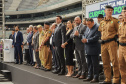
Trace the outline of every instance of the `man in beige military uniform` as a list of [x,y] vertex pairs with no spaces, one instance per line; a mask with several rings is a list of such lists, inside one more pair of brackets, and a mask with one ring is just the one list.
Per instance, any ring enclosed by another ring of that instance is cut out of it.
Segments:
[[40,48],[44,35],[44,31],[41,25],[39,25],[37,26],[39,33],[39,56],[41,63],[41,67],[43,70],[43,59],[42,52],[43,54],[43,50],[42,46],[40,50]]
[[119,64],[120,68],[121,80],[121,84],[126,84],[126,7],[123,7],[122,12],[123,17],[124,21],[123,20],[119,26],[119,31],[118,29],[119,35],[119,45],[120,43],[119,48]]
[[118,20],[112,17],[113,9],[114,11],[113,7],[109,6],[106,6],[105,11],[106,17],[100,22],[99,31],[100,31],[102,36],[101,37],[102,42],[100,43],[102,43],[101,46],[101,52],[103,64],[104,72],[106,78],[105,79],[102,83],[99,84],[111,84],[111,67],[110,62],[112,62],[113,68],[113,82],[114,84],[118,84],[119,82],[119,75],[120,77],[119,70],[118,59],[117,52],[118,44],[117,46],[116,38],[115,38],[117,34],[118,28]]
[[42,52],[43,56],[43,63],[44,61],[43,65],[45,69],[43,70],[47,71],[50,71],[52,66],[52,53],[49,51],[50,47],[50,43],[49,45],[50,38],[52,34],[51,30],[49,29],[50,25],[50,23],[49,22],[45,22],[44,25],[44,30],[45,28],[44,35],[41,46],[43,47],[43,54]]

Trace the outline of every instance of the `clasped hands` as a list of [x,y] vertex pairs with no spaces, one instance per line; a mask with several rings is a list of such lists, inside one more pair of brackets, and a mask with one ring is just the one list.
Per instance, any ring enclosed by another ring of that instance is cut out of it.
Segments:
[[83,38],[81,41],[84,43],[87,43],[87,39]]
[[77,31],[75,31],[74,34],[74,36],[79,36],[79,32]]

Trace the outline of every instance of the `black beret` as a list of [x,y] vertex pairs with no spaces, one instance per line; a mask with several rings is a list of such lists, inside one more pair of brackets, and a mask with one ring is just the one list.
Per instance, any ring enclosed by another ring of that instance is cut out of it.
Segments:
[[49,25],[51,24],[48,22],[44,22],[44,24]]
[[99,14],[97,18],[104,18],[102,14]]
[[126,6],[122,8],[122,10],[126,10]]
[[113,9],[114,11],[114,9],[111,5],[107,5],[105,8]]

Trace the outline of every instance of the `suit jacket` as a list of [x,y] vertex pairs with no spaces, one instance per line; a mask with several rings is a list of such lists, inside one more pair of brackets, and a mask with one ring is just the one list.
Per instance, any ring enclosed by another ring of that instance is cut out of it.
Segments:
[[54,43],[53,41],[54,45],[54,46],[59,47],[61,47],[61,44],[65,42],[65,40],[66,28],[64,24],[62,22],[57,28],[57,30],[55,30],[53,38]]
[[[81,38],[82,40],[82,35],[83,35],[87,27],[88,26],[86,26],[81,23],[79,26],[75,27],[71,35],[70,34],[70,38],[74,39],[75,47],[76,50],[84,50],[84,43],[82,43]],[[79,35],[80,36],[74,36],[75,31],[77,31],[78,29]]]
[[16,46],[20,46],[24,44],[22,44],[23,40],[23,36],[21,32],[19,30],[17,33],[16,40],[16,44],[15,41],[15,33],[14,36],[13,40],[12,45]]
[[[86,32],[85,30],[84,38],[88,39],[88,41],[89,42],[85,43],[86,54],[89,55],[99,55],[101,50],[101,47],[99,41],[98,43],[99,38],[100,40],[101,34],[98,30],[98,26],[99,27],[96,23],[90,30],[87,26]],[[90,31],[90,32],[89,33],[89,31]]]
[[27,40],[28,34],[23,34],[24,42],[23,40],[24,44],[24,49],[29,49],[27,44]]
[[27,39],[28,43],[31,44],[32,42],[33,31],[31,32],[29,32]]
[[12,39],[13,40],[14,35],[10,34],[9,39]]
[[33,46],[34,50],[38,49],[39,47],[39,32],[36,32],[34,35],[33,42]]

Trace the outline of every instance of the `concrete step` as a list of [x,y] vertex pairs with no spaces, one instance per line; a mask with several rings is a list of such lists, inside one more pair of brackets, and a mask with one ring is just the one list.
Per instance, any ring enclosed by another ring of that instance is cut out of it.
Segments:
[[[8,70],[1,70],[1,74],[2,74],[0,78],[1,81],[12,81],[12,79],[11,72]],[[6,79],[4,79],[5,76]],[[3,78],[2,79],[2,77],[3,77]],[[6,80],[7,79],[9,80]]]
[[9,82],[0,82],[0,84],[13,84],[15,83]]

